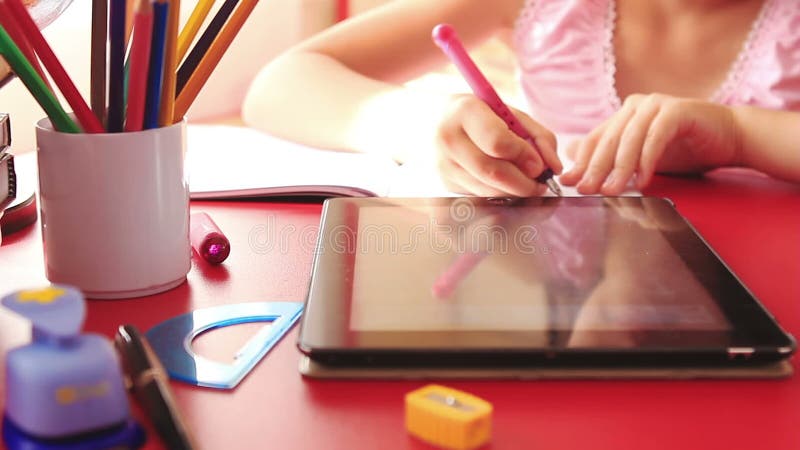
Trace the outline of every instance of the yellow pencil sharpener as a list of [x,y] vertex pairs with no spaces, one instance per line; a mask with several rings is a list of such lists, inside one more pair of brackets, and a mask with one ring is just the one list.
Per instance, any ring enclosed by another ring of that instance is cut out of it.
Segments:
[[489,402],[464,392],[438,385],[429,385],[405,394],[405,421],[408,432],[425,441],[444,448],[460,450],[476,449],[489,441],[491,436],[491,418],[493,407]]

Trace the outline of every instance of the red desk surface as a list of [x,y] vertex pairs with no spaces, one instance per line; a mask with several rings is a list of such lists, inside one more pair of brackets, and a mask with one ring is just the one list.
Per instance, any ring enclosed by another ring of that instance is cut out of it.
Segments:
[[[735,448],[800,449],[800,374],[783,381],[465,381],[445,383],[477,395],[495,404],[492,449],[606,448],[610,449],[669,448]],[[305,380],[297,372],[300,355],[294,346],[298,332],[294,329],[234,391],[210,390],[172,382],[178,403],[203,448],[214,449],[418,449],[431,448],[406,434],[403,423],[403,394],[426,383],[405,381],[354,382]],[[144,330],[170,317],[206,306],[252,301],[302,301],[306,292],[321,205],[268,202],[193,202],[192,211],[208,211],[233,242],[231,257],[220,267],[194,262],[186,283],[169,292],[145,298],[115,301],[89,301],[87,330],[112,336],[120,322],[132,323]],[[646,194],[669,197],[734,271],[793,335],[800,333],[800,188],[743,171],[724,171],[699,179],[658,178]],[[0,251],[0,292],[45,283],[38,225],[4,239]],[[226,355],[238,348],[248,337],[251,330],[214,330],[198,344],[203,354]],[[0,352],[27,340],[24,323],[0,312]],[[158,439],[151,433],[146,449],[161,448]],[[4,387],[0,383],[0,407]]]

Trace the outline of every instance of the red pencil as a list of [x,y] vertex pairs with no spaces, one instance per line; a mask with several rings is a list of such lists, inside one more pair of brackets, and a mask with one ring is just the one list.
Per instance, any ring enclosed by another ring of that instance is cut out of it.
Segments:
[[35,51],[52,77],[56,85],[69,103],[85,132],[90,133],[101,133],[105,131],[98,119],[92,112],[82,97],[67,73],[41,33],[34,21],[20,0],[0,0],[0,2],[5,4],[11,16],[11,20],[16,20],[27,36]]
[[125,126],[125,131],[140,131],[143,127],[143,123],[147,85],[148,67],[150,56],[153,21],[153,10],[150,0],[139,0],[134,20],[132,41],[130,53],[130,64],[127,115]]
[[39,60],[24,33],[19,27],[16,21],[10,20],[10,14],[7,7],[4,3],[0,2],[0,22],[11,38],[17,45],[25,57],[36,71],[50,90],[53,91],[48,79],[45,74],[40,65]]

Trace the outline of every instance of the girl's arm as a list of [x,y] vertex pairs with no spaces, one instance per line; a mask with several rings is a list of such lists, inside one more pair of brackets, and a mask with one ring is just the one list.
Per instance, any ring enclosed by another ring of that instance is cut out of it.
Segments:
[[656,173],[701,173],[718,167],[741,166],[753,168],[774,177],[800,183],[800,113],[770,110],[752,107],[732,107],[691,99],[678,98],[660,94],[636,95],[628,97],[620,110],[584,138],[576,142],[566,151],[575,159],[575,165],[559,179],[563,184],[576,186],[581,194],[620,195],[634,175],[638,189],[644,188]]
[[444,55],[430,40],[431,29],[439,22],[448,22],[456,27],[467,46],[474,46],[504,27],[512,26],[523,0],[404,0],[394,1],[331,28],[300,44],[265,67],[255,80],[245,101],[243,115],[249,125],[282,137],[320,147],[387,154],[402,161],[410,150],[431,147],[448,99],[403,88],[400,84],[447,62]]
[[795,112],[777,111],[748,107],[735,107],[732,111],[741,131],[740,139],[739,165],[753,168],[777,178],[800,183],[800,113]]

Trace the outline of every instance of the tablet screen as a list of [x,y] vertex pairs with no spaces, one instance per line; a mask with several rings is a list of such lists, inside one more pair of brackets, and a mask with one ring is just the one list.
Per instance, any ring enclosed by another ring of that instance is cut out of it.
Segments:
[[[483,217],[459,217],[447,207],[433,207],[428,213],[418,213],[387,206],[359,208],[358,225],[359,248],[355,256],[350,328],[355,331],[524,330],[567,330],[577,327],[596,330],[637,330],[657,328],[679,330],[726,330],[730,325],[709,294],[653,223],[624,216],[615,208],[585,208],[568,205],[542,218],[524,208],[509,213],[500,207],[483,208],[480,213]],[[465,210],[460,214],[476,215],[467,201],[456,206]]]
[[338,201],[336,208],[327,208],[320,237],[302,339],[324,347],[359,348],[419,348],[502,349],[719,347],[753,339],[753,326],[742,325],[758,305],[666,200],[642,198],[583,198],[499,200],[461,198],[420,200],[366,199]]

